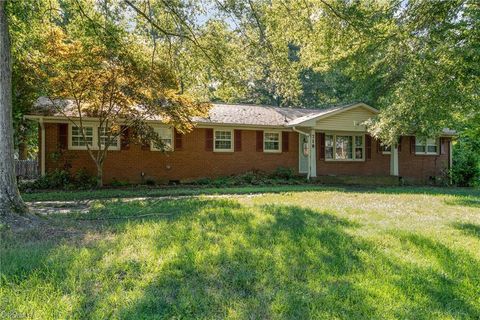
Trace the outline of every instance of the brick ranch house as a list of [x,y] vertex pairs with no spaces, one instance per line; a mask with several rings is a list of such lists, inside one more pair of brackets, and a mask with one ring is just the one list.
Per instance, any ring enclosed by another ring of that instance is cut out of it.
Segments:
[[[451,142],[454,132],[445,129],[439,138],[422,139],[411,136],[402,136],[397,146],[384,146],[368,134],[363,123],[378,114],[378,110],[363,103],[357,103],[325,109],[301,109],[254,105],[240,105],[214,104],[207,118],[193,118],[196,125],[193,131],[183,135],[159,121],[151,120],[151,125],[171,148],[168,152],[159,151],[152,145],[138,145],[129,143],[127,134],[122,135],[109,150],[104,166],[104,182],[108,183],[115,180],[135,183],[151,179],[159,183],[173,181],[188,181],[199,178],[224,176],[243,173],[250,170],[273,171],[279,167],[287,167],[308,177],[331,176],[398,176],[413,182],[425,183],[433,178],[442,176],[452,163],[452,147]],[[72,173],[84,168],[94,176],[96,167],[86,150],[85,143],[77,127],[59,114],[43,115],[28,115],[27,118],[39,122],[40,166],[42,175],[63,166],[53,155],[60,151],[69,162]],[[83,121],[89,143],[95,145],[102,134],[98,127],[98,120],[90,118]]]

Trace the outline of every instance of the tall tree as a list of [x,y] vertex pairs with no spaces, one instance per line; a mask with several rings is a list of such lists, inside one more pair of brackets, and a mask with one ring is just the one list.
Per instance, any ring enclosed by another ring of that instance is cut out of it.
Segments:
[[26,213],[27,209],[19,193],[16,181],[14,162],[13,133],[12,102],[12,81],[10,43],[6,7],[6,1],[1,1],[0,4],[0,216],[9,215],[15,213]]
[[[43,90],[49,101],[48,105],[79,129],[81,139],[97,169],[97,184],[100,188],[103,184],[103,166],[107,158],[111,145],[119,142],[120,136],[128,132],[128,140],[149,144],[153,141],[159,149],[164,149],[161,139],[147,123],[150,118],[161,119],[181,132],[190,131],[193,126],[190,118],[197,116],[205,116],[210,104],[199,102],[190,96],[179,91],[177,79],[167,64],[150,54],[151,50],[134,36],[126,31],[121,24],[121,17],[115,17],[110,6],[98,8],[81,6],[81,15],[74,11],[69,11],[70,22],[67,28],[53,27],[47,33],[46,54],[40,54],[37,58],[37,69],[44,70],[46,80],[42,86]],[[98,141],[89,141],[86,135],[87,128],[93,130],[85,122],[85,117],[98,118],[99,124]]]

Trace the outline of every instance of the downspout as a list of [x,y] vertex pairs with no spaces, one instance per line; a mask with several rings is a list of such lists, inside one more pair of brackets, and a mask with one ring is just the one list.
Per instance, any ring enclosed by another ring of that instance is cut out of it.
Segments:
[[449,180],[451,186],[453,183],[452,171],[453,165],[453,150],[452,137],[449,141],[449,176]]
[[43,120],[43,117],[39,117],[39,122],[41,130],[41,149],[40,156],[41,172],[41,176],[44,176],[45,174],[45,144],[46,146],[45,140],[46,142],[45,133],[45,128]]

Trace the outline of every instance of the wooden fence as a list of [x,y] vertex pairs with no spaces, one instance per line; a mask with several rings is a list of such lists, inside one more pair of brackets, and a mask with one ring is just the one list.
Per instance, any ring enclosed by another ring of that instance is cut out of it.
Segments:
[[25,179],[34,179],[38,177],[39,173],[39,165],[37,160],[15,160],[15,166],[16,176]]

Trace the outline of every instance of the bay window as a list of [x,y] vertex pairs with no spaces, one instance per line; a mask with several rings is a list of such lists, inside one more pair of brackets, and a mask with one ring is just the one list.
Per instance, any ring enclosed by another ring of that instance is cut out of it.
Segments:
[[364,135],[343,135],[325,134],[325,159],[328,160],[351,161],[358,161],[364,159]]
[[335,136],[335,159],[338,160],[349,160],[353,159],[352,146],[352,141],[353,137],[351,136],[343,136],[337,135],[339,136]]

